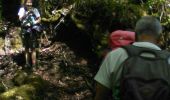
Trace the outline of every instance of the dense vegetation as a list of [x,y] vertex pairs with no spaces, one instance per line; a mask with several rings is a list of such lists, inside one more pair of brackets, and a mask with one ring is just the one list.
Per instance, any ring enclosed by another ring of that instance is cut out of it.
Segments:
[[[74,25],[75,25],[74,30],[73,36],[76,31],[80,34],[84,34],[90,39],[87,39],[91,44],[92,51],[96,51],[100,50],[107,45],[107,41],[106,40],[109,33],[114,30],[119,29],[133,29],[136,21],[138,19],[142,16],[145,15],[153,15],[157,17],[159,19],[166,30],[165,31],[169,30],[170,15],[169,14],[169,1],[167,0],[118,0],[120,1],[114,0],[83,0],[85,1],[79,0],[34,0],[34,2],[35,6],[39,8],[41,12],[43,18],[48,18],[53,17],[51,11],[55,9],[59,9],[62,8],[63,3],[65,3],[70,4],[68,5],[74,4],[75,6],[70,15],[67,22],[64,24],[67,24],[67,27]],[[3,0],[5,1],[0,1],[0,11],[2,16],[0,16],[6,19],[16,23],[17,21],[17,12],[19,7],[22,2],[17,1],[19,0]],[[10,9],[5,9],[8,8]]]
[[[48,100],[60,100],[72,98],[73,100],[78,99],[80,100],[92,98],[94,95],[94,83],[93,78],[98,68],[99,63],[100,63],[99,59],[103,50],[108,47],[108,35],[113,31],[119,29],[129,29],[133,30],[136,22],[141,16],[148,15],[152,15],[158,18],[161,22],[163,26],[164,30],[161,35],[160,42],[162,48],[170,50],[169,48],[170,38],[169,34],[170,26],[170,4],[169,0],[34,0],[34,6],[38,7],[41,13],[42,17],[42,24],[47,32],[52,42],[52,44],[47,48],[41,48],[40,59],[40,68],[31,73],[26,70],[21,70],[23,61],[22,60],[23,54],[16,54],[13,61],[18,63],[11,64],[8,58],[4,58],[0,56],[0,75],[2,77],[0,85],[0,99],[11,100],[11,99],[18,100],[22,100],[23,98],[27,100],[41,100],[45,98]],[[18,10],[23,1],[24,0],[0,0],[0,22],[4,22],[9,21],[12,23],[12,30],[17,31],[15,37],[19,38],[19,31],[20,31],[18,18],[17,13]],[[58,22],[59,13],[52,14],[53,9],[61,9],[65,3],[74,6],[70,13],[65,17],[65,21],[55,30],[52,29]],[[2,37],[4,37],[0,29],[0,47],[3,42]],[[5,72],[2,76],[1,70]],[[22,41],[18,42],[18,44]]]

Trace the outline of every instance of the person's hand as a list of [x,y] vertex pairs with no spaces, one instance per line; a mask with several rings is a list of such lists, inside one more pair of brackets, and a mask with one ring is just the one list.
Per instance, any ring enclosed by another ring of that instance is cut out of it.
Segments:
[[28,14],[33,14],[33,11],[28,11],[27,15]]
[[52,13],[54,16],[56,14],[56,10],[53,10]]
[[29,27],[31,26],[31,23],[27,23],[26,26]]
[[32,23],[33,23],[33,25],[37,24],[38,23],[35,19]]
[[33,11],[28,11],[25,16],[25,17],[30,16],[34,15],[33,14]]

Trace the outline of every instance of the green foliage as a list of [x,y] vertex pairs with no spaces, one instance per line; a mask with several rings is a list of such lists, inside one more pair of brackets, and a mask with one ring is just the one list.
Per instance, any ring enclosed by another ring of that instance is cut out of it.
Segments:
[[[88,34],[91,39],[91,43],[92,41],[94,52],[96,49],[100,49],[102,47],[99,45],[106,45],[106,42],[102,42],[102,40],[106,39],[108,29],[110,26],[112,18],[113,6],[113,1],[109,0],[88,0],[84,1],[78,0],[76,3],[74,12],[73,13],[73,17],[72,17],[75,22],[79,28],[83,29],[86,34]],[[80,26],[82,27],[79,27]]]
[[[115,27],[118,29],[127,29],[131,28],[129,29],[134,29],[135,24],[138,19],[143,15],[145,14],[146,9],[143,7],[142,6],[129,3],[120,3],[122,4],[118,3],[114,3],[113,19],[113,23],[114,25],[119,24],[123,25],[118,27],[119,28]],[[114,27],[113,25],[112,27]]]
[[75,11],[77,15],[81,17],[85,17],[89,23],[86,24],[92,23],[97,24],[98,24],[102,27],[99,28],[104,28],[105,30],[106,26],[107,28],[109,24],[112,17],[113,6],[111,5],[113,4],[112,1],[108,0],[88,0],[84,1],[78,0],[76,3]]
[[[32,74],[28,75],[25,75],[25,73],[21,71],[19,71],[16,76],[14,80],[15,80],[16,83],[17,81],[17,86],[14,87],[9,89],[4,92],[0,94],[0,100],[42,100],[44,95],[42,94],[48,83],[41,78],[40,76]],[[2,85],[1,87],[0,85],[0,91],[1,89]],[[22,76],[23,75],[25,76]]]
[[126,1],[122,1],[118,2],[117,0],[89,0],[81,1],[83,0],[78,0],[76,3],[75,9],[73,13],[72,14],[72,18],[75,22],[78,28],[82,29],[87,34],[88,34],[91,39],[91,43],[93,44],[93,48],[96,53],[100,55],[100,52],[97,52],[107,47],[108,43],[108,36],[109,32],[110,32],[117,29],[133,29],[137,20],[145,13],[145,9],[142,6],[138,5],[132,4]]
[[60,9],[63,5],[65,3],[69,4],[73,4],[76,0],[36,0],[36,2],[38,2],[37,6],[38,4],[41,11],[41,15],[42,13],[43,17],[47,18],[51,16],[51,11],[55,9]]
[[[62,6],[62,3],[66,3],[71,4],[75,3],[75,7],[72,12],[71,15],[71,20],[73,20],[77,27],[81,30],[91,38],[91,42],[93,46],[94,51],[99,51],[107,46],[107,42],[108,34],[114,30],[121,29],[134,29],[135,24],[138,19],[142,16],[147,15],[151,15],[155,16],[159,19],[166,30],[170,30],[170,11],[169,6],[170,2],[167,0],[148,0],[144,2],[135,2],[137,3],[131,2],[135,0],[47,0],[49,4],[43,7],[47,7],[45,11],[50,13],[52,9],[57,7],[58,8]],[[167,45],[167,41],[163,43]],[[169,39],[165,39],[163,40],[167,40]],[[162,36],[165,37],[165,36],[166,35]]]
[[161,33],[160,44],[163,49],[167,49],[170,50],[169,42],[170,40],[169,32],[170,28],[170,5],[169,7],[170,1],[168,0],[148,0],[148,2],[146,3],[149,13],[149,15],[151,15],[155,16],[159,19],[162,24],[162,25],[164,28],[164,30],[162,34]]
[[147,4],[151,6],[155,4],[158,4],[166,2],[168,0],[148,0]]

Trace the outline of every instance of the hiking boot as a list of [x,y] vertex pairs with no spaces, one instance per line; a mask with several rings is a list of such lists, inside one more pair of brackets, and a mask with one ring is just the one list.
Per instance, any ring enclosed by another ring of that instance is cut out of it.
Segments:
[[32,68],[36,68],[37,66],[37,64],[33,64],[32,67]]
[[40,60],[37,60],[36,62],[36,66],[39,67],[40,63]]
[[25,64],[25,66],[23,67],[27,68],[31,68],[30,64]]
[[32,66],[32,70],[35,71],[38,69],[37,66],[37,64],[33,64]]

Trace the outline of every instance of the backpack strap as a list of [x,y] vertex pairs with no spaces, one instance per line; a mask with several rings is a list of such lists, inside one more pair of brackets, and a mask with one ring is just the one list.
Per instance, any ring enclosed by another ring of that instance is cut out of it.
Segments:
[[130,57],[133,56],[139,56],[143,53],[149,53],[155,55],[155,58],[153,59],[168,59],[170,56],[170,52],[163,50],[158,50],[142,47],[140,47],[132,45],[128,45],[126,46],[122,46],[123,49],[125,49]]
[[137,56],[139,54],[139,50],[138,52],[137,47],[135,47],[132,45],[128,45],[126,46],[122,46],[123,49],[125,49],[129,56]]

